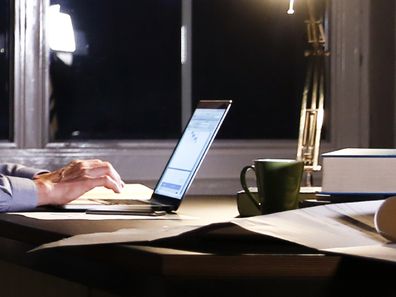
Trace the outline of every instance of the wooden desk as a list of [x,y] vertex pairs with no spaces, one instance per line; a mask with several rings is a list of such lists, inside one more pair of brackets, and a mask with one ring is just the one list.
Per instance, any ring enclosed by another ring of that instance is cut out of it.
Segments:
[[[352,278],[369,278],[371,282],[373,275],[396,272],[395,266],[387,263],[333,255],[325,255],[314,250],[286,242],[248,234],[240,234],[236,236],[224,230],[215,235],[187,236],[155,242],[150,244],[119,244],[60,248],[32,253],[26,253],[32,248],[40,244],[63,238],[72,235],[105,231],[113,231],[123,228],[145,228],[167,224],[186,224],[180,221],[138,220],[84,221],[42,221],[16,215],[0,214],[0,278],[8,284],[0,296],[34,296],[64,296],[265,296],[339,296],[340,285],[353,284]],[[177,213],[201,218],[190,222],[224,221],[238,215],[234,197],[187,197]],[[358,283],[364,293],[367,284]]]

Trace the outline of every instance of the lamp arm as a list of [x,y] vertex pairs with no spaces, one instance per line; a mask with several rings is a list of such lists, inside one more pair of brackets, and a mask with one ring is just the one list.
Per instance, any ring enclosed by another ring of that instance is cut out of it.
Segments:
[[300,122],[297,153],[297,159],[304,161],[304,174],[305,172],[304,186],[313,187],[313,172],[322,170],[319,164],[319,156],[321,133],[324,117],[325,79],[325,57],[329,55],[325,48],[326,41],[322,21],[316,17],[314,3],[312,0],[306,0],[308,15],[308,19],[306,20],[307,40],[309,47],[305,52],[305,56],[308,61],[304,88],[302,98],[300,117]]

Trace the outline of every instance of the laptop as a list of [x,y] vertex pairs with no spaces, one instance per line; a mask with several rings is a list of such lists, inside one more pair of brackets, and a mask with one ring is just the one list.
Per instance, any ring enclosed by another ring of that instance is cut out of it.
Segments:
[[146,200],[134,200],[133,198],[126,203],[124,198],[122,204],[114,200],[114,204],[95,204],[89,205],[69,204],[62,206],[62,209],[69,210],[84,210],[88,213],[95,214],[124,214],[161,215],[176,211],[179,207],[186,193],[193,181],[220,127],[230,108],[232,101],[228,100],[200,100],[192,115],[170,157],[154,189],[150,199]]

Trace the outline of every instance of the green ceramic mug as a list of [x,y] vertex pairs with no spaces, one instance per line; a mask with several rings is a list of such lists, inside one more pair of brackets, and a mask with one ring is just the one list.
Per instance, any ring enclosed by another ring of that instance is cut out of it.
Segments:
[[[302,161],[286,159],[258,159],[254,161],[254,165],[249,165],[244,167],[241,172],[240,177],[241,184],[246,196],[250,201],[261,214],[267,214],[282,211],[294,209],[298,208],[300,186],[303,173],[304,166]],[[252,169],[255,173],[257,188],[257,194],[253,195],[246,183],[246,173]]]

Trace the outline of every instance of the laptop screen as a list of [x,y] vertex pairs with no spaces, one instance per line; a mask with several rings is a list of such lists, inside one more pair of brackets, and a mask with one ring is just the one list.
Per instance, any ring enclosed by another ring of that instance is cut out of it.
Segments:
[[223,120],[228,108],[198,108],[194,112],[162,175],[154,191],[155,194],[161,195],[178,199],[181,199],[187,190],[211,144]]

